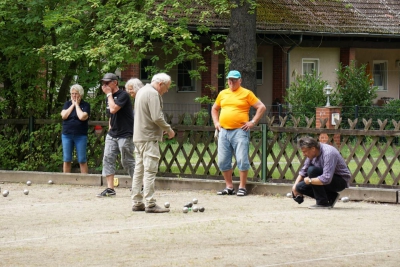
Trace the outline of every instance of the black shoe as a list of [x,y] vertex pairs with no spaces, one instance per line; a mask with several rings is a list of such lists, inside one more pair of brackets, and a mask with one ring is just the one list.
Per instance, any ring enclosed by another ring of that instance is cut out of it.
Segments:
[[331,206],[331,208],[333,208],[338,200],[340,196],[340,194],[338,193],[336,193],[337,195],[334,199],[329,201],[329,202]]
[[308,207],[310,209],[331,209],[331,206],[329,204],[325,205],[320,205],[316,204]]
[[300,195],[294,196],[294,194],[292,191],[292,197],[294,201],[295,201],[299,204],[303,203],[304,201],[304,197]]
[[247,190],[244,188],[239,188],[237,192],[237,196],[246,196],[247,194]]
[[112,197],[116,196],[116,194],[115,190],[110,188],[106,188],[104,191],[99,194],[95,195],[98,197]]
[[234,195],[236,193],[234,189],[232,188],[233,189],[229,188],[226,188],[222,190],[217,192],[217,195]]

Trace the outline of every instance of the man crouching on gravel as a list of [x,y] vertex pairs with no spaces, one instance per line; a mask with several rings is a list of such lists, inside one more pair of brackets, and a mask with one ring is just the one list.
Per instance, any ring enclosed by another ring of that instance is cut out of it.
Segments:
[[311,209],[326,209],[333,208],[340,195],[339,192],[348,187],[351,179],[351,174],[343,158],[337,149],[331,145],[319,143],[318,141],[310,137],[303,137],[298,140],[298,145],[306,159],[292,188],[292,193],[294,200],[300,204],[303,202],[303,194],[315,199],[316,199],[316,204],[309,207]]

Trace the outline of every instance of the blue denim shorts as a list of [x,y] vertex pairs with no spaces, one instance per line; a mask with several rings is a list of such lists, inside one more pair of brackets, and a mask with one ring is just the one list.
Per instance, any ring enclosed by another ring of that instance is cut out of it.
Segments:
[[76,147],[77,156],[79,164],[80,163],[86,163],[87,161],[87,135],[62,134],[63,157],[63,162],[72,162],[72,158],[74,147]]
[[232,156],[235,155],[237,166],[240,171],[246,171],[250,168],[249,155],[249,144],[250,132],[240,129],[228,130],[221,128],[219,135],[218,142],[218,165],[221,171],[227,171],[232,169]]

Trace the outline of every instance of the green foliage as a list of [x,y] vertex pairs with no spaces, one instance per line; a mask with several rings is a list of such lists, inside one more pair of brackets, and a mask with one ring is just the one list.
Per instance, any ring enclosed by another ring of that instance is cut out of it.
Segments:
[[[26,154],[25,159],[18,164],[17,170],[30,171],[38,171],[36,170],[54,172],[59,171],[62,166],[63,161],[62,156],[62,146],[60,145],[61,139],[61,123],[57,123],[53,124],[45,125],[38,130],[33,132],[30,137],[28,141],[22,144],[22,153]],[[60,133],[56,135],[54,133]]]
[[[0,105],[2,118],[25,118],[31,115],[43,118],[59,112],[60,106],[68,99],[69,87],[78,81],[92,99],[104,94],[98,89],[99,79],[104,72],[113,72],[117,69],[123,70],[127,64],[137,63],[148,55],[154,55],[151,59],[155,65],[148,69],[153,74],[160,71],[168,72],[184,61],[193,60],[197,69],[190,71],[191,78],[200,79],[201,73],[207,69],[201,52],[210,48],[212,42],[223,49],[224,35],[210,37],[210,44],[196,45],[199,37],[208,33],[212,24],[210,17],[216,13],[228,17],[230,9],[228,1],[201,0],[195,1],[184,0],[180,1],[171,0],[161,1],[150,0],[144,1],[109,0],[105,1],[92,0],[64,1],[49,0],[41,1],[23,1],[1,0],[0,5],[0,13],[2,17],[0,24],[0,84],[4,84],[4,89],[0,89]],[[189,19],[193,13],[199,14],[194,23]],[[101,108],[100,102],[95,102],[93,111]],[[216,8],[211,12],[203,5],[211,5]],[[188,25],[199,24],[196,32]],[[80,77],[75,82],[74,77]]]
[[[380,108],[376,110],[375,116],[371,118],[381,119],[380,120],[382,121],[387,118],[390,118],[394,120],[398,123],[400,120],[400,99],[395,99],[397,100],[392,100],[388,103]],[[393,129],[394,129],[394,126],[391,120],[389,120],[387,125],[385,128],[386,130]]]
[[[349,66],[339,66],[337,73],[338,78],[337,89],[340,94],[341,101],[340,102],[343,107],[342,112],[343,118],[346,119],[346,114],[351,114],[353,109],[356,104],[359,108],[359,114],[368,114],[373,101],[377,96],[376,92],[377,88],[371,85],[371,80],[369,76],[366,72],[366,65],[363,65],[357,68],[353,60]],[[369,119],[372,116],[368,116]]]
[[[359,114],[367,114],[374,100],[377,96],[376,92],[377,88],[372,86],[369,76],[366,72],[366,66],[356,67],[353,61],[349,66],[341,67],[337,70],[338,82],[330,97],[330,102],[331,106],[343,106],[342,113],[344,118],[350,117],[354,112],[354,106],[360,106]],[[310,118],[315,116],[315,108],[319,106],[325,106],[327,99],[324,89],[328,83],[324,81],[315,73],[297,76],[295,82],[293,82],[287,90],[287,95],[284,100],[291,106],[292,115],[296,117],[306,117]],[[303,119],[301,122],[304,123]]]
[[[15,134],[14,127],[4,127],[0,135],[0,163],[1,169],[11,170],[17,165],[19,160],[18,156],[20,153],[19,149],[18,142],[20,135]],[[26,130],[22,130],[24,131],[20,131],[21,136],[26,135]]]
[[371,81],[368,74],[366,72],[366,64],[359,67],[355,66],[354,60],[349,66],[344,66],[344,67],[340,65],[337,71],[338,80],[337,89],[340,94],[341,102],[340,104],[343,106],[371,106],[374,100],[377,96],[377,92],[376,94],[377,87],[371,86]]
[[[313,73],[302,75],[298,75],[295,80],[290,86],[287,90],[287,96],[284,98],[287,103],[291,105],[293,115],[296,117],[300,116],[304,118],[304,116],[309,117],[307,118],[315,117],[315,108],[319,106],[326,106],[327,98],[324,93],[324,88],[328,85],[327,81],[321,80],[321,77],[314,71]],[[337,92],[333,91],[330,97],[330,101],[331,105],[337,105]]]
[[[29,135],[28,131],[24,125],[10,125],[1,129],[0,136],[0,152],[2,156],[0,159],[0,168],[7,170],[35,171],[56,172],[61,172],[63,163],[61,138],[62,126],[61,122],[58,122],[50,124],[42,125]],[[101,171],[102,167],[101,157],[104,147],[104,136],[100,136],[99,140],[95,134],[89,132],[88,137],[88,167],[97,171]],[[75,165],[76,161],[76,151],[73,157]]]
[[206,95],[207,96],[200,97],[196,97],[194,100],[194,102],[202,104],[213,104],[215,101],[215,99],[211,99],[210,97]]

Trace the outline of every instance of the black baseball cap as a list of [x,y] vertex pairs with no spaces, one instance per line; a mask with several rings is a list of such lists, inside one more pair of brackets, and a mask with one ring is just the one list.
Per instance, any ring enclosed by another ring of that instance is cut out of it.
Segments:
[[118,76],[113,73],[106,73],[101,80],[102,81],[107,81],[118,80]]

